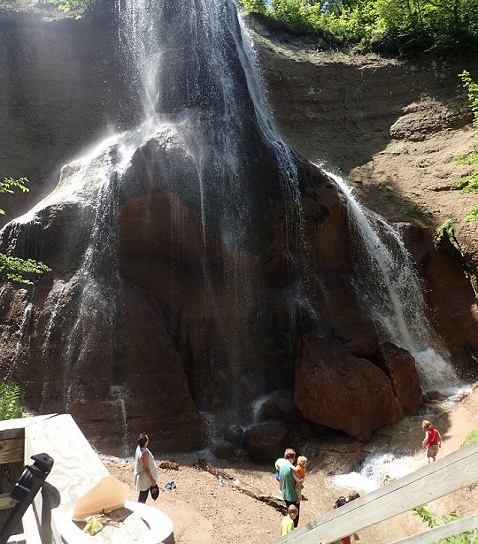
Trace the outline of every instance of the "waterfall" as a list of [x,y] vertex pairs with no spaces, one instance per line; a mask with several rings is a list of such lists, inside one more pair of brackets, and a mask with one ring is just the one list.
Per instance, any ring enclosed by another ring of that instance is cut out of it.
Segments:
[[[127,137],[123,134],[102,141],[83,157],[63,167],[59,183],[54,191],[25,214],[17,219],[10,234],[11,241],[9,251],[28,242],[29,229],[22,226],[41,225],[41,216],[59,205],[79,208],[78,216],[70,227],[69,247],[79,265],[67,287],[63,278],[55,279],[48,302],[50,310],[41,351],[43,382],[40,409],[51,398],[52,390],[56,387],[61,390],[62,403],[67,412],[71,407],[72,391],[82,379],[83,370],[78,365],[82,353],[89,345],[92,332],[101,329],[107,339],[103,346],[106,360],[111,367],[114,347],[114,330],[117,283],[115,256],[116,203],[117,193],[115,182],[117,178],[116,160],[117,150]],[[49,364],[55,356],[62,359],[62,376],[55,375]],[[66,319],[70,322],[69,330],[59,349],[59,333]],[[56,385],[56,380],[61,380],[61,386]]]
[[340,176],[329,173],[347,200],[351,228],[355,245],[356,287],[362,297],[365,309],[372,317],[380,337],[408,350],[415,358],[422,385],[424,389],[447,389],[458,385],[458,379],[449,361],[449,356],[443,348],[438,348],[438,343],[426,315],[426,307],[420,283],[409,253],[401,236],[400,229],[389,224],[381,217],[360,205],[352,190]]
[[121,423],[122,445],[122,451],[124,459],[129,456],[130,445],[128,439],[128,421],[127,408],[126,404],[128,399],[128,392],[126,388],[121,386],[111,386],[110,393],[119,409],[119,418]]
[[[15,353],[14,359],[8,372],[6,378],[8,382],[11,378],[19,359],[22,349],[28,349],[30,341],[30,333],[29,329],[31,325],[31,322],[33,310],[33,305],[29,302],[25,307],[23,313],[18,332],[18,336]],[[24,341],[26,340],[28,345],[24,346]]]
[[[184,154],[191,155],[197,177],[197,185],[188,186],[189,193],[180,195],[200,209],[203,248],[202,277],[205,314],[213,308],[221,323],[219,334],[227,336],[227,354],[209,356],[202,373],[205,383],[202,406],[203,412],[212,409],[212,399],[216,394],[208,376],[225,376],[220,385],[228,399],[225,420],[250,419],[250,402],[268,386],[268,377],[257,368],[252,371],[259,356],[256,340],[251,340],[247,321],[257,303],[260,271],[254,262],[246,262],[243,251],[262,252],[265,210],[260,208],[258,193],[261,189],[253,162],[261,146],[258,135],[270,145],[284,200],[293,202],[287,213],[287,244],[291,246],[300,234],[293,219],[301,216],[296,158],[275,130],[267,103],[264,97],[260,75],[251,41],[232,0],[196,0],[191,3],[162,0],[123,0],[119,4],[123,50],[131,73],[131,83],[140,104],[145,124],[152,121],[156,129],[169,123],[183,143]],[[217,232],[227,249],[223,256],[226,302],[217,299],[219,294],[214,282],[214,265],[210,262],[208,233],[212,227]],[[243,384],[251,374],[256,381],[256,390],[249,395],[250,384]],[[192,125],[192,138],[186,133]],[[233,317],[232,325],[223,325]]]
[[[31,310],[12,319],[16,331],[35,326],[32,359],[42,366],[42,386],[34,392],[43,409],[53,404],[91,421],[101,409],[100,429],[121,426],[121,445],[126,453],[128,432],[144,421],[157,426],[164,440],[175,434],[215,437],[215,433],[233,424],[252,425],[260,402],[272,392],[291,388],[294,371],[294,350],[300,335],[317,332],[318,324],[340,332],[341,317],[330,327],[321,311],[324,294],[320,283],[330,272],[319,270],[321,254],[332,253],[332,275],[339,250],[329,247],[313,252],[314,233],[341,226],[340,199],[328,176],[297,156],[278,135],[264,92],[252,42],[232,0],[118,0],[118,45],[122,58],[121,70],[133,98],[124,101],[132,108],[135,125],[94,145],[88,153],[64,166],[56,190],[1,232],[25,256],[34,237],[35,257],[51,266],[53,273],[29,293]],[[337,177],[339,189],[347,196],[356,254],[355,286],[367,310],[373,314],[379,337],[411,350],[429,387],[441,387],[456,380],[442,356],[436,350],[419,284],[398,231],[360,207]],[[17,348],[19,366],[25,338],[21,332]],[[344,285],[353,271],[348,263],[343,271]],[[430,371],[430,359],[438,361]]]
[[[61,208],[72,214],[70,231],[65,234],[65,247],[78,269],[69,268],[63,277],[56,279],[48,299],[49,312],[42,349],[44,383],[41,394],[43,407],[58,384],[50,385],[52,359],[62,360],[62,402],[68,412],[77,397],[87,398],[89,386],[82,376],[98,366],[98,356],[89,355],[97,331],[102,330],[101,390],[114,398],[118,387],[129,388],[121,380],[115,356],[120,298],[118,213],[123,203],[149,195],[162,194],[170,202],[168,253],[168,302],[163,303],[171,329],[178,328],[184,306],[178,285],[191,267],[185,240],[192,214],[199,214],[201,228],[197,235],[201,259],[194,312],[201,316],[202,324],[195,333],[200,337],[200,353],[191,354],[190,381],[195,384],[194,399],[202,414],[212,413],[215,425],[251,421],[251,402],[274,387],[270,371],[258,363],[269,348],[264,346],[261,331],[268,323],[250,323],[268,302],[263,300],[263,267],[261,260],[270,236],[268,185],[274,183],[282,201],[286,204],[285,239],[290,260],[300,238],[302,213],[296,156],[276,132],[262,89],[261,78],[252,45],[233,0],[195,0],[187,3],[168,0],[118,0],[119,39],[126,69],[125,74],[138,111],[138,126],[120,134],[115,134],[93,146],[89,153],[63,167],[57,188],[16,222],[10,233],[13,250],[32,224],[40,225]],[[150,232],[158,221],[151,210],[142,210],[143,232]],[[180,343],[177,350],[184,352],[192,348]],[[61,347],[57,338],[60,330],[64,336]],[[155,156],[145,167],[147,154]],[[113,380],[107,387],[102,380]]]
[[196,134],[198,150],[197,165],[203,222],[211,221],[211,204],[219,197],[223,206],[220,228],[230,244],[236,244],[252,234],[246,228],[254,218],[253,190],[243,179],[249,172],[244,163],[244,151],[254,145],[255,122],[273,148],[286,197],[292,196],[298,211],[301,207],[296,157],[277,132],[265,96],[252,42],[232,0],[180,2],[172,0],[122,0],[118,3],[121,19],[121,36],[124,54],[131,73],[131,83],[141,105],[144,120],[150,120],[156,116],[158,124],[168,120],[176,123],[187,118],[197,120],[200,127]]

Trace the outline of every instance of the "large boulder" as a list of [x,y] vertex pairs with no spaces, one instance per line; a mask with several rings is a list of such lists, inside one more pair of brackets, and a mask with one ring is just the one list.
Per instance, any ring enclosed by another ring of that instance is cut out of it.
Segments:
[[306,419],[333,429],[341,430],[360,441],[364,442],[370,439],[372,431],[383,425],[394,423],[402,417],[403,413],[401,406],[393,391],[390,381],[383,371],[368,360],[355,357],[339,342],[335,340],[320,339],[304,336],[301,340],[297,356],[294,395],[295,402]]
[[379,347],[378,358],[381,366],[390,379],[394,393],[401,405],[404,413],[415,414],[419,410],[422,405],[422,389],[420,386],[419,377],[414,358],[408,351],[391,343],[384,343]]
[[260,421],[277,420],[284,421],[292,426],[300,424],[303,422],[303,417],[295,405],[293,399],[293,393],[291,389],[286,389],[282,390],[274,391],[263,400],[257,410],[257,419]]
[[244,447],[251,459],[259,461],[273,461],[282,454],[287,444],[288,429],[284,422],[272,420],[257,424],[246,431],[244,438]]

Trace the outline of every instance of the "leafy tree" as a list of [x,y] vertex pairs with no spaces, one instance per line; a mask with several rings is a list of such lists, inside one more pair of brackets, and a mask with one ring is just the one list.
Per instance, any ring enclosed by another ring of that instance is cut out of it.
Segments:
[[[0,194],[13,194],[13,189],[16,188],[25,193],[29,190],[26,186],[28,182],[27,178],[21,178],[17,179],[9,178],[5,178],[4,181],[0,180]],[[0,209],[0,215],[4,215],[4,210]]]
[[312,6],[306,0],[272,0],[271,7],[273,19],[287,26],[295,31],[306,32],[314,32],[314,27],[312,20],[311,22],[310,13]]
[[251,13],[257,13],[266,14],[267,8],[264,0],[239,0],[240,5],[246,12]]
[[478,84],[473,81],[468,71],[464,70],[459,76],[462,80],[463,87],[467,90],[469,103],[474,117],[473,122],[474,127],[478,129]]
[[[25,259],[5,254],[0,252],[0,281],[11,281],[24,284],[30,284],[34,283],[28,277],[33,274],[40,275],[51,270],[49,267],[42,263],[31,259]],[[18,189],[22,192],[29,192],[25,184],[29,181],[25,178],[14,179],[12,178],[5,178],[2,182],[0,179],[0,194],[10,194],[14,192],[14,188]],[[4,210],[0,208],[0,215],[4,215]]]
[[12,383],[4,382],[0,384],[0,420],[19,418],[22,416],[20,397],[18,386]]

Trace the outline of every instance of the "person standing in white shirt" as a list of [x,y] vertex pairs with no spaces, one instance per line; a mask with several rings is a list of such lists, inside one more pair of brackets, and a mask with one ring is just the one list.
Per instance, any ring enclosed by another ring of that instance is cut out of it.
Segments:
[[149,436],[145,433],[141,433],[138,438],[136,451],[135,452],[134,477],[134,483],[136,491],[139,491],[138,502],[145,503],[147,499],[149,490],[151,486],[156,486],[157,484],[158,473],[154,458],[151,452],[148,448],[149,440]]

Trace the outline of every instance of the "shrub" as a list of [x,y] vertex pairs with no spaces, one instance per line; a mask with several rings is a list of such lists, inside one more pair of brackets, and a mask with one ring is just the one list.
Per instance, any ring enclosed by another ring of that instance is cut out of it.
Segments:
[[[460,519],[460,516],[454,513],[447,514],[441,517],[429,510],[424,505],[413,509],[413,514],[418,516],[427,524],[429,528],[437,527],[443,523],[448,523]],[[437,541],[435,544],[478,544],[478,529],[472,530]]]
[[0,386],[0,420],[4,420],[18,418],[22,416],[22,413],[20,397],[18,386],[12,383],[3,382]]

